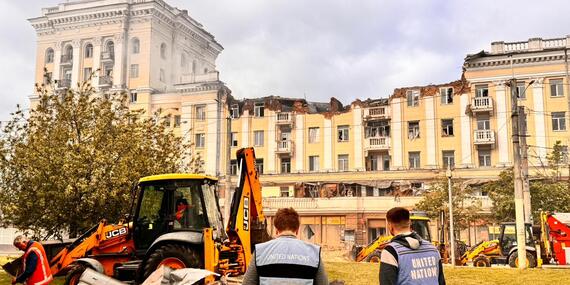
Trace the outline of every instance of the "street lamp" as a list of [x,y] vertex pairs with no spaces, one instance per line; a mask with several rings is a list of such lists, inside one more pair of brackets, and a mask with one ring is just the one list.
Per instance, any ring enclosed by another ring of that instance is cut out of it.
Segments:
[[450,234],[450,242],[451,262],[452,266],[455,267],[455,247],[454,228],[453,215],[452,194],[452,180],[451,182],[452,174],[451,167],[449,164],[447,169],[446,174],[448,181],[448,193],[449,205],[448,203],[449,210],[450,226],[449,224]]

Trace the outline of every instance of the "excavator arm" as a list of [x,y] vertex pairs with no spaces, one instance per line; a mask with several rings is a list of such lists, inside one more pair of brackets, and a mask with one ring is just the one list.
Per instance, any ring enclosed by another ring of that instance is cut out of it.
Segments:
[[261,185],[255,163],[255,152],[253,148],[244,148],[238,150],[236,153],[238,169],[238,183],[233,196],[228,223],[226,230],[231,243],[236,243],[242,246],[245,259],[245,265],[247,266],[251,260],[251,255],[254,249],[255,244],[266,241],[270,239],[267,229],[267,222],[263,211],[261,191]]

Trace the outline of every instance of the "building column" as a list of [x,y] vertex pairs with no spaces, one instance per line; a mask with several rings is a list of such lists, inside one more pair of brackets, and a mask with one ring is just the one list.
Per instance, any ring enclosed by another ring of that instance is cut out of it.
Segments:
[[304,154],[304,142],[305,144],[304,135],[304,114],[297,114],[291,113],[295,120],[295,172],[302,172],[304,169],[304,163],[305,159]]
[[509,126],[507,120],[507,113],[509,109],[506,103],[511,101],[507,100],[505,84],[504,80],[499,82],[495,82],[495,90],[497,110],[496,109],[497,117],[497,128],[495,131],[498,145],[499,165],[504,166],[512,165],[509,158],[509,148],[508,144],[510,143],[508,134]]
[[391,153],[392,159],[391,168],[395,170],[404,168],[403,161],[403,151],[402,149],[403,145],[402,126],[403,128],[402,117],[402,106],[403,98],[394,98],[391,105],[392,109],[391,110],[392,117],[391,124]]
[[222,142],[218,140],[218,136],[216,132],[212,131],[217,129],[217,121],[216,114],[218,110],[217,105],[219,104],[215,101],[206,103],[206,136],[206,152],[204,157],[205,167],[205,173],[212,175],[217,175],[216,166],[217,165],[216,156],[217,149],[216,146]]
[[113,84],[115,89],[123,89],[125,86],[125,66],[124,45],[125,39],[123,34],[119,34],[114,37],[114,55],[113,78]]
[[72,69],[71,88],[76,88],[78,83],[82,81],[79,77],[80,77],[80,59],[82,58],[81,49],[81,41],[79,40],[76,40],[72,41],[73,52],[73,56],[72,63],[73,64]]
[[426,136],[427,163],[427,168],[437,168],[438,162],[437,164],[436,143],[436,127],[434,105],[434,96],[424,97],[425,114]]
[[533,108],[534,120],[535,142],[537,147],[533,149],[535,150],[539,160],[544,163],[548,163],[546,158],[547,154],[546,133],[546,124],[544,110],[545,110],[544,101],[544,93],[543,84],[544,78],[537,78],[532,85],[533,103],[534,103]]
[[95,76],[93,77],[91,81],[94,88],[98,89],[99,83],[99,77],[103,75],[102,71],[98,71],[101,67],[101,54],[102,48],[101,50],[102,38],[98,37],[93,39],[93,71],[95,72]]
[[332,129],[332,123],[331,119],[325,117],[324,122],[324,128],[323,132],[324,136],[324,165],[323,170],[333,170],[332,157],[332,150],[333,138],[335,138],[332,134],[333,130]]
[[470,103],[469,102],[470,98],[468,92],[460,95],[460,121],[461,143],[461,152],[456,153],[461,155],[461,161],[459,161],[465,169],[473,166],[472,155],[472,147],[471,138],[473,131],[471,121],[471,117],[464,113]]
[[363,110],[360,106],[355,106],[352,113],[353,115],[353,127],[354,133],[353,131],[354,139],[354,164],[353,168],[357,171],[363,171],[365,170],[363,158],[363,144],[362,119],[363,118],[362,114]]
[[275,153],[277,149],[277,142],[278,138],[276,136],[276,117],[275,119],[276,114],[274,112],[270,112],[265,108],[265,117],[267,117],[268,124],[267,135],[267,145],[268,149],[267,164],[264,166],[269,174],[278,173],[280,172],[275,169],[280,170],[280,167],[276,167],[276,159],[277,155]]
[[[249,123],[250,119],[249,110],[245,110],[244,109],[243,114],[241,117],[242,126],[241,131],[242,131],[241,136],[241,146],[244,148],[250,146],[249,139],[250,132],[249,127]],[[269,137],[268,135],[267,139],[268,141]]]
[[54,52],[53,67],[52,80],[60,80],[63,78],[60,78],[61,74],[61,69],[60,65],[62,52],[62,42],[56,42],[54,46]]

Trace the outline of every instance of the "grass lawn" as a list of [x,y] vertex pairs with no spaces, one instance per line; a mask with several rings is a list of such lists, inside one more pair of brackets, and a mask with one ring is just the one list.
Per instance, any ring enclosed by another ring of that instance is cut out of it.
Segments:
[[[516,269],[504,268],[483,268],[461,267],[454,269],[446,266],[444,270],[447,284],[455,285],[487,285],[496,284],[500,285],[515,284],[528,284],[532,285],[549,284],[567,284],[570,279],[570,269],[532,269],[521,271]],[[327,261],[325,264],[329,277],[329,282],[336,279],[345,281],[347,285],[367,284],[368,285],[378,284],[378,270],[379,268],[377,264],[360,263],[334,260],[336,261]],[[10,284],[11,278],[4,271],[0,271],[0,285]],[[51,285],[63,285],[63,279],[58,279]],[[4,257],[0,257],[0,266],[9,260]]]

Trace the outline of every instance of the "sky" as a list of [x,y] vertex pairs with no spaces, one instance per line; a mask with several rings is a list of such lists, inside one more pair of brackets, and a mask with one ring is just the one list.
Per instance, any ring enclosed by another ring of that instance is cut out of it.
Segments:
[[[570,2],[566,0],[523,1],[519,0],[397,0],[169,0],[165,1],[170,4],[186,11],[209,31],[224,48],[217,61],[220,76],[236,98],[255,97],[272,95],[328,102],[332,96],[347,104],[356,99],[381,98],[389,96],[394,88],[447,82],[459,79],[465,55],[489,49],[492,41],[522,41],[535,37],[549,38],[570,35],[570,19],[567,15]],[[66,0],[0,0],[0,120],[7,120],[18,104],[25,107],[29,105],[28,96],[33,92],[35,55],[35,31],[26,19],[40,16],[41,8],[54,5]]]

